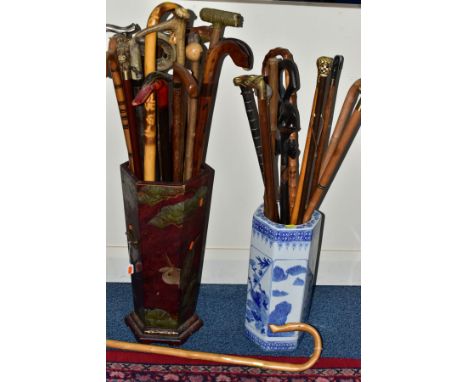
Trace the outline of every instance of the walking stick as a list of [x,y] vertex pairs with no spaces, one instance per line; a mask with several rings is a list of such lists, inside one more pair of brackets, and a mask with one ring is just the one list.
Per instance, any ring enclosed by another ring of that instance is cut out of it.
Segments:
[[303,222],[303,216],[307,201],[309,197],[311,189],[312,173],[314,159],[316,150],[316,146],[318,142],[318,135],[321,119],[322,108],[328,79],[331,69],[332,59],[327,57],[320,57],[317,61],[317,67],[318,71],[317,82],[306,141],[295,202],[291,216],[291,224],[299,224]]
[[330,78],[330,87],[324,107],[323,118],[323,126],[319,138],[317,148],[317,153],[314,166],[312,181],[312,192],[314,191],[319,179],[323,158],[328,146],[333,118],[337,92],[344,59],[343,56],[337,55],[333,61]]
[[258,109],[260,121],[260,132],[262,148],[262,152],[264,171],[264,182],[265,186],[264,203],[264,215],[273,222],[278,222],[278,211],[276,203],[276,190],[274,182],[273,161],[274,154],[271,146],[270,127],[268,120],[269,116],[267,104],[268,100],[268,91],[267,86],[262,75],[253,78],[252,85],[256,90],[258,98]]
[[207,53],[200,93],[197,111],[197,122],[195,132],[193,163],[193,175],[198,175],[202,164],[205,160],[209,137],[211,121],[215,103],[218,83],[222,65],[225,57],[229,55],[236,66],[249,70],[253,68],[253,54],[249,46],[244,42],[240,40],[231,38],[227,38],[217,42],[215,46],[210,47]]
[[278,184],[280,183],[278,179],[279,176],[278,171],[278,156],[280,155],[283,148],[280,142],[281,138],[278,129],[278,108],[280,100],[279,93],[279,64],[280,60],[275,57],[268,59],[269,76],[265,80],[271,88],[272,94],[269,103],[269,115],[270,127],[271,143],[274,155],[273,158],[273,166],[275,190],[278,190]]
[[[197,103],[198,91],[198,86],[197,82],[188,69],[178,63],[174,63],[173,66],[174,74],[174,78],[178,78],[185,89],[187,93],[189,98],[190,114],[188,121],[190,130],[195,130],[196,116]],[[176,153],[172,153],[179,159],[180,155],[180,171],[174,181],[180,181],[184,178],[183,175],[184,170],[183,166],[184,152],[184,143],[183,139],[186,138],[182,135],[180,143],[177,147],[179,151]]]
[[[193,155],[195,132],[197,117],[198,95],[198,83],[197,85],[197,92],[196,96],[190,98],[188,114],[189,121],[187,130],[184,161],[184,181],[188,181],[192,176]],[[201,44],[199,35],[192,31],[189,36],[189,43],[186,47],[186,57],[192,64],[192,70],[193,78],[198,82],[200,74],[199,69],[201,56],[203,52],[203,48]]]
[[225,26],[238,27],[242,27],[243,23],[243,17],[239,13],[235,13],[216,9],[208,8],[203,8],[200,12],[200,17],[203,21],[207,22],[212,23],[212,28],[210,34],[210,48],[215,45],[218,41],[222,39],[224,32]]
[[295,131],[297,133],[300,129],[300,119],[298,110],[296,106],[288,102],[282,104],[280,108],[280,113],[278,123],[278,127],[281,138],[280,148],[281,146],[281,164],[280,187],[280,224],[289,224],[290,218],[289,199],[288,176],[288,158],[293,157],[294,158],[298,156],[299,152],[297,141],[291,140],[290,137]]
[[[173,105],[172,154],[173,160],[173,181],[178,182],[182,180],[183,172],[183,144],[185,132],[184,130],[185,124],[185,111],[184,100],[182,92],[180,79],[174,74]],[[171,20],[155,25],[150,25],[145,29],[134,35],[138,38],[145,35],[145,45],[148,44],[147,38],[154,33],[151,32],[171,30],[175,39],[176,47],[176,62],[185,66],[185,33],[186,23],[190,17],[189,11],[173,3],[164,3],[159,7],[166,5],[166,9],[174,9],[174,16]],[[146,51],[145,53],[145,71],[146,69]]]
[[[146,119],[145,138],[144,173],[144,181],[154,181],[156,176],[155,172],[156,166],[156,135],[155,126],[156,102],[154,96],[151,94],[145,103]],[[147,26],[148,28],[170,23],[174,30],[180,31],[180,19],[188,18],[188,12],[175,3],[166,2],[159,5],[152,11],[148,19]],[[145,37],[145,55],[144,72],[146,76],[155,71],[156,71],[156,47],[157,33],[143,33],[140,31],[135,36],[136,39],[144,35]],[[170,11],[174,11],[174,18],[168,22],[157,25],[162,15]],[[151,32],[155,32],[166,29],[162,28]],[[180,39],[180,32],[176,37]]]
[[304,221],[308,221],[311,217],[314,211],[319,208],[345,157],[361,125],[361,108],[360,105],[353,113],[347,122],[337,142],[336,147],[331,155],[330,159],[326,166],[318,184],[314,192],[311,197],[304,215]]
[[[296,158],[288,157],[288,181],[289,203],[290,213],[292,213],[293,208],[296,197],[299,170],[298,172],[299,164],[299,154]],[[269,72],[268,59],[279,56],[283,59],[286,59],[294,62],[293,54],[287,48],[276,47],[278,48],[271,49],[265,56],[262,65],[262,74],[269,79],[270,74]],[[296,141],[295,145],[299,146],[298,133],[294,132],[290,137],[291,140]],[[291,96],[290,101],[292,104],[297,106],[297,94],[294,92]],[[289,77],[286,71],[285,82],[285,86],[289,86]]]
[[324,170],[328,163],[335,149],[344,127],[346,124],[353,110],[360,95],[361,91],[361,79],[357,79],[353,84],[348,91],[343,104],[331,138],[324,158],[322,162],[320,177],[323,175]]
[[139,138],[138,127],[135,109],[132,104],[133,94],[133,86],[131,78],[130,63],[130,51],[129,44],[130,38],[122,34],[115,35],[117,43],[117,54],[123,78],[123,88],[125,96],[128,124],[133,162],[133,172],[138,179],[142,179],[143,174],[142,169],[142,164],[140,156]]
[[166,73],[157,71],[149,74],[145,79],[140,91],[135,97],[132,103],[135,106],[146,103],[147,99],[156,93],[155,102],[155,107],[157,103],[159,111],[157,117],[157,123],[158,128],[159,144],[156,146],[156,133],[154,137],[154,147],[158,146],[157,154],[158,156],[157,165],[155,168],[155,179],[162,181],[169,181],[172,176],[171,156],[169,150],[169,145],[166,143],[170,141],[169,127],[171,123],[169,105],[169,89],[172,82],[172,77]]
[[251,83],[255,80],[256,76],[254,75],[245,75],[241,76],[235,77],[233,81],[235,86],[239,86],[241,90],[241,94],[243,98],[250,129],[262,177],[263,183],[265,184],[264,176],[263,159],[262,149],[260,137],[259,121],[259,117],[253,90]]
[[133,161],[131,139],[128,124],[128,119],[126,102],[122,84],[122,80],[117,57],[117,42],[116,38],[112,37],[109,40],[109,46],[107,54],[107,71],[112,79],[119,109],[125,140],[129,161],[129,168],[133,173]]
[[314,350],[307,362],[300,364],[263,360],[254,358],[232,355],[203,352],[167,347],[141,344],[112,340],[106,340],[106,347],[117,349],[128,351],[133,351],[164,355],[179,357],[196,360],[210,361],[212,362],[248,366],[281,371],[296,372],[304,371],[311,368],[317,362],[320,357],[322,349],[322,341],[319,332],[312,326],[302,323],[289,323],[279,326],[270,324],[269,329],[274,333],[298,331],[306,332],[312,336],[314,341]]

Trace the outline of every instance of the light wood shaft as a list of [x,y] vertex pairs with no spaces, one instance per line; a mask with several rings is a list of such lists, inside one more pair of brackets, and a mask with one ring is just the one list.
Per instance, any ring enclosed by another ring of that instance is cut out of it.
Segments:
[[302,331],[312,335],[314,342],[314,350],[310,357],[306,362],[301,364],[263,360],[250,357],[204,352],[159,346],[139,344],[113,340],[106,340],[106,347],[117,349],[128,351],[133,351],[171,356],[180,357],[188,359],[208,361],[219,363],[247,366],[281,371],[298,372],[309,369],[319,360],[322,350],[322,341],[319,332],[312,326],[302,323],[289,323],[283,326],[269,325],[272,332],[279,332]]
[[306,210],[304,214],[304,221],[308,221],[312,216],[313,212],[319,208],[331,185],[353,141],[353,140],[359,129],[361,124],[361,110],[359,107],[352,115],[345,126],[336,146],[326,167],[317,187],[311,196]]
[[320,179],[323,174],[324,170],[328,164],[333,153],[344,128],[349,118],[359,96],[361,92],[361,79],[357,79],[353,84],[348,91],[343,104],[329,143],[327,150],[323,159],[320,171]]

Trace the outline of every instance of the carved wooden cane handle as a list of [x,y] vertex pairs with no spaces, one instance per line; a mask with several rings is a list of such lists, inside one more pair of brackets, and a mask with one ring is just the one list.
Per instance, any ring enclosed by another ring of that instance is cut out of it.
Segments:
[[116,349],[166,355],[190,359],[208,361],[227,364],[240,365],[281,371],[296,372],[300,372],[311,368],[317,362],[320,357],[322,349],[322,341],[319,332],[313,327],[307,324],[301,323],[289,323],[281,326],[273,325],[269,325],[270,330],[274,333],[282,332],[301,331],[310,334],[313,338],[315,346],[313,352],[308,360],[304,363],[299,364],[283,362],[270,361],[241,356],[203,352],[150,345],[139,344],[113,340],[106,340],[107,347]]

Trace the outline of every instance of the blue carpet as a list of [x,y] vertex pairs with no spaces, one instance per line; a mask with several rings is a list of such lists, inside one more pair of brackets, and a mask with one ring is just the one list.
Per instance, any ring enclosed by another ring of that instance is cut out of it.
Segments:
[[[244,323],[246,292],[246,285],[219,285],[207,284],[201,286],[197,309],[197,313],[204,322],[204,326],[197,332],[191,336],[181,348],[211,352],[250,355],[264,355],[309,356],[312,350],[312,338],[305,334],[296,351],[290,352],[264,352],[244,336]],[[323,341],[323,348],[322,357],[351,358],[360,358],[360,344],[361,340],[360,325],[360,287],[338,286],[317,286],[314,294],[309,322],[319,330]],[[124,316],[133,310],[132,303],[131,284],[125,283],[107,283],[107,327],[106,334],[108,339],[136,342],[131,331],[124,323]]]

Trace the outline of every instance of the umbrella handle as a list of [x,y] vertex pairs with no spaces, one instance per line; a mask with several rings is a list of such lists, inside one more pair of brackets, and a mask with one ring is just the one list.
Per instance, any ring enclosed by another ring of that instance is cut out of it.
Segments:
[[221,363],[263,368],[282,371],[297,372],[303,371],[312,367],[320,357],[322,349],[322,342],[319,332],[313,327],[307,324],[301,323],[289,323],[281,326],[273,325],[269,325],[270,329],[273,333],[282,332],[300,331],[308,333],[313,337],[315,346],[313,352],[307,361],[300,364],[283,362],[271,361],[248,357],[186,350],[159,346],[139,344],[113,340],[106,340],[106,346],[110,348],[148,353],[166,355],[191,359]]

